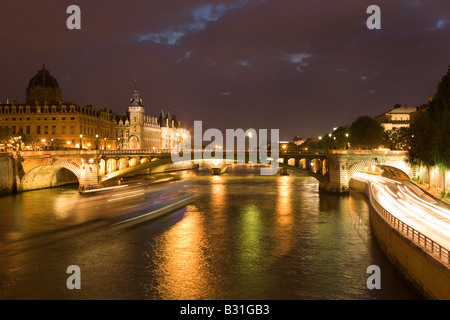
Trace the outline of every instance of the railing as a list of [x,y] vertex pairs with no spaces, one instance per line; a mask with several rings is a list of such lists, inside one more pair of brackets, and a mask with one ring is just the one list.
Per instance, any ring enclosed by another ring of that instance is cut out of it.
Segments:
[[135,150],[98,150],[99,154],[106,155],[127,154],[169,154],[173,151],[170,149],[153,149],[155,150],[149,149],[137,149]]
[[428,237],[397,218],[381,206],[376,199],[372,196],[372,184],[370,184],[370,201],[378,213],[392,226],[398,231],[416,244],[425,251],[446,265],[450,267],[450,254],[449,250],[445,248],[433,240]]

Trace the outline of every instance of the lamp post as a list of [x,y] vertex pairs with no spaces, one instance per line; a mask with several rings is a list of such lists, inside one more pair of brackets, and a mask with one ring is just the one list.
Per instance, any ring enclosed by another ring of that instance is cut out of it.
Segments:
[[54,149],[54,140],[55,139],[51,138],[51,148],[52,152]]
[[98,139],[99,137],[97,133],[96,135],[96,150],[100,149],[99,148],[99,146],[98,141],[99,143]]
[[82,139],[83,135],[81,133],[80,136],[80,147],[79,145],[80,149],[81,151],[82,149]]
[[20,135],[19,137],[19,151],[21,151],[21,141],[22,137]]

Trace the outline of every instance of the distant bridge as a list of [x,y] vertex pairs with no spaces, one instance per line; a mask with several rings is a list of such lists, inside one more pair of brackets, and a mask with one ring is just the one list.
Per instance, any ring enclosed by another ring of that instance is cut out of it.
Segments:
[[[173,163],[171,150],[71,150],[69,151],[26,151],[13,154],[18,191],[23,191],[56,186],[70,182],[78,182],[80,190],[87,190],[116,185],[120,179],[126,176],[138,173],[155,173],[179,169],[190,169],[199,164],[208,167],[213,174],[222,174],[231,163],[226,161],[226,150],[222,151],[224,159],[220,160],[204,159],[196,160],[193,152],[190,159],[181,163]],[[348,192],[350,179],[355,172],[372,167],[376,167],[384,169],[391,168],[390,173],[399,176],[405,174],[412,178],[415,174],[414,169],[409,166],[405,160],[406,152],[396,151],[377,151],[327,150],[292,152],[280,150],[277,162],[281,174],[287,174],[291,171],[299,172],[313,177],[319,181],[319,188],[325,191],[337,193]],[[248,163],[252,158],[248,151],[244,151],[245,156],[243,163]],[[234,152],[234,158],[233,163],[241,163],[238,156],[239,152]]]

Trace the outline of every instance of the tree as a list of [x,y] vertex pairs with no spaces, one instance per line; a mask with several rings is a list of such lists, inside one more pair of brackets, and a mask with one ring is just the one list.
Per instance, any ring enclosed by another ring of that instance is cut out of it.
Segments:
[[13,136],[12,131],[12,129],[1,127],[0,128],[0,143],[5,147],[5,151],[7,151],[7,146],[10,140]]
[[385,137],[386,135],[383,127],[380,122],[373,118],[369,116],[361,116],[354,121],[350,127],[350,143],[352,148],[357,149],[372,149],[377,148],[384,145]]
[[392,150],[404,150],[408,149],[409,145],[408,146],[410,132],[409,128],[405,127],[400,127],[402,128],[392,129],[388,131],[387,132],[387,137],[388,141],[386,141],[386,145]]
[[333,142],[333,147],[336,149],[347,149],[350,141],[349,139],[350,131],[349,127],[343,127],[341,126],[334,130],[332,134]]
[[428,108],[413,119],[411,126],[411,133],[410,148],[408,157],[408,161],[412,164],[423,164],[427,166],[436,166],[443,172],[443,192],[445,195],[445,172],[450,166],[450,73],[450,66],[447,73],[443,77],[438,85],[436,93],[428,104]]

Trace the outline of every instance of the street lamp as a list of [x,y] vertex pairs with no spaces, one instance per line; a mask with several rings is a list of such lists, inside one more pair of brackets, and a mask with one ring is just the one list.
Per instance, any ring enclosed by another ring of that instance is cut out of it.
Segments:
[[81,133],[80,136],[80,145],[79,146],[81,151],[82,147],[82,139],[83,135]]
[[52,137],[51,140],[51,150],[54,150],[54,144],[53,143],[54,139]]
[[100,149],[99,148],[98,141],[98,137],[99,137],[97,133],[96,135],[96,150]]

